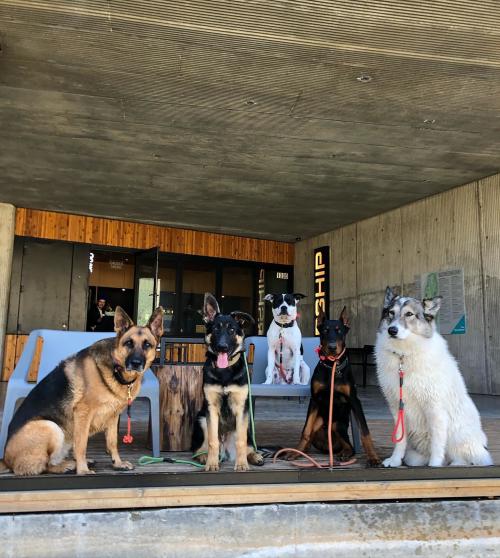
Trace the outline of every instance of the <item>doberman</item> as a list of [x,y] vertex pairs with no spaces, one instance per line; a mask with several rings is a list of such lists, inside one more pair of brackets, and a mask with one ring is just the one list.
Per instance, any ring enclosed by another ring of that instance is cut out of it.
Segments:
[[[349,324],[345,306],[338,320],[328,320],[322,310],[318,320],[318,329],[320,333],[319,361],[314,371],[311,381],[311,397],[306,420],[297,449],[305,453],[311,445],[323,453],[328,453],[328,438],[327,427],[329,415],[330,382],[334,362],[337,361],[334,382],[334,398],[332,432],[334,454],[339,461],[347,461],[355,452],[349,439],[348,432],[351,411],[353,412],[360,429],[362,444],[367,457],[367,466],[372,467],[379,467],[381,462],[375,450],[360,401],[357,395],[352,369],[347,355],[345,339],[349,329]],[[298,456],[291,452],[285,456],[289,459],[294,459]]]

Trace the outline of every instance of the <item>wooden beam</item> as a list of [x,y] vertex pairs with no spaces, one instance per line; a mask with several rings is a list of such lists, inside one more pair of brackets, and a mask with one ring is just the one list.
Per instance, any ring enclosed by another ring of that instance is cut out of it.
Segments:
[[26,491],[4,492],[0,494],[0,513],[42,512],[96,509],[121,509],[190,506],[246,505],[251,504],[326,501],[380,500],[463,498],[475,497],[480,498],[500,497],[500,479],[457,479],[447,480],[372,482],[315,483],[197,486],[140,488],[109,489]]
[[139,249],[159,246],[161,251],[278,264],[293,265],[294,246],[290,243],[227,235],[178,228],[174,228],[79,215],[59,213],[22,208],[16,210],[16,235],[100,245],[126,247]]

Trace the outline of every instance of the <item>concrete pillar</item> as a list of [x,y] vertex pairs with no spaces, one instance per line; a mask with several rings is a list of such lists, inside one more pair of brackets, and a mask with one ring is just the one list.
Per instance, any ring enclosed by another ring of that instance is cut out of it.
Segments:
[[11,276],[15,227],[15,207],[10,204],[0,203],[0,366],[3,362],[4,346],[6,330],[8,310]]

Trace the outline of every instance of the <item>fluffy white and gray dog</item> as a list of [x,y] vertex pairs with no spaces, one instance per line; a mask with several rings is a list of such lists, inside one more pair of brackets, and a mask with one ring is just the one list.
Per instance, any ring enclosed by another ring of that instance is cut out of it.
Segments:
[[398,416],[399,402],[399,375],[400,363],[404,372],[403,395],[406,433],[395,446],[392,455],[383,462],[385,467],[397,467],[402,465],[417,466],[429,465],[435,467],[450,466],[491,465],[492,459],[486,448],[488,439],[482,429],[479,413],[468,393],[456,361],[450,352],[446,340],[436,331],[435,318],[440,308],[442,298],[438,297],[421,301],[409,297],[397,296],[387,287],[375,348],[378,380],[394,417]]
[[305,362],[301,353],[302,335],[297,323],[297,303],[306,296],[299,293],[286,294],[267,294],[264,299],[272,304],[273,320],[267,332],[268,348],[268,362],[266,370],[266,379],[265,384],[280,383],[308,384],[310,377],[310,368]]

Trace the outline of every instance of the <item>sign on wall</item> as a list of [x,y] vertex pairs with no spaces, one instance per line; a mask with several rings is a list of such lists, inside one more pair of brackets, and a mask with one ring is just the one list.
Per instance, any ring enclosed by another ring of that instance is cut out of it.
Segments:
[[439,332],[444,335],[455,334],[466,334],[466,319],[464,289],[464,278],[463,269],[456,269],[437,272],[425,273],[416,278],[417,295],[420,298],[431,298],[437,296],[443,296],[440,310],[437,316],[437,327]]
[[329,258],[329,246],[324,246],[315,249],[314,252],[314,334],[319,336],[318,325],[318,315],[322,309],[329,318],[329,302],[330,298],[329,287],[330,289],[329,280],[330,269]]
[[258,291],[258,307],[257,330],[257,335],[265,335],[265,299],[264,301],[265,293],[265,272],[264,268],[259,270]]

